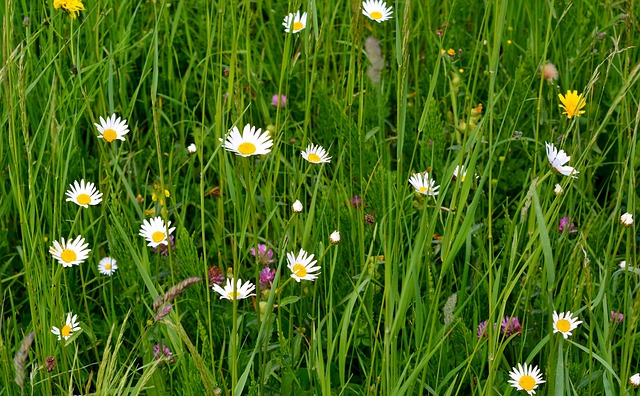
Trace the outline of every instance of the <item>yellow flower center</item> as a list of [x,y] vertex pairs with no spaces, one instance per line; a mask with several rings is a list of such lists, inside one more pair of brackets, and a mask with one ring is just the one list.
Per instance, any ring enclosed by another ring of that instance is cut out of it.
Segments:
[[419,188],[420,193],[423,193],[424,195],[425,191],[427,191],[427,187],[422,186],[422,187]]
[[378,20],[382,18],[382,13],[378,11],[375,11],[370,13],[370,17],[374,19],[374,20]]
[[321,159],[317,154],[313,153],[312,153],[308,155],[308,161],[314,163],[319,163]]
[[75,261],[77,258],[76,252],[72,250],[68,249],[64,249],[61,255],[62,260],[68,263]]
[[304,28],[304,26],[302,22],[296,21],[293,25],[293,29],[294,31],[298,31]]
[[236,299],[240,294],[239,292],[234,292],[232,291],[227,293],[227,297],[232,300]]
[[165,239],[165,233],[160,231],[157,231],[152,234],[152,240],[157,243],[159,243]]
[[306,267],[301,264],[298,263],[293,266],[293,272],[296,276],[301,277],[301,278],[306,276],[307,275],[307,271]]
[[110,271],[112,269],[112,265],[109,263],[108,262],[105,266],[105,270]]
[[72,331],[71,327],[65,324],[66,325],[62,327],[60,331],[61,336],[64,337],[68,337],[71,335],[71,331]]
[[117,137],[117,133],[112,129],[108,129],[103,132],[103,139],[109,143],[113,142]]
[[460,178],[462,182],[464,182],[466,177],[467,176],[463,174]]
[[527,375],[523,375],[520,379],[519,382],[520,388],[521,386],[524,390],[529,391],[533,390],[536,384],[535,379],[531,376]]
[[87,205],[91,202],[91,198],[89,195],[85,194],[79,194],[77,198],[77,202],[82,205]]
[[556,324],[556,328],[563,333],[565,333],[569,331],[571,327],[571,323],[568,320],[564,319],[559,319]]
[[238,146],[238,150],[241,154],[246,155],[250,155],[256,152],[256,147],[253,143],[249,142],[244,142]]

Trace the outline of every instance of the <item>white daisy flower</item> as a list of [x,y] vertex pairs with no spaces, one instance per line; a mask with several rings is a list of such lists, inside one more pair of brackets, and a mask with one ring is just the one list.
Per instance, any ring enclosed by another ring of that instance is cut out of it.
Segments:
[[577,328],[577,326],[583,322],[578,320],[572,316],[570,311],[563,313],[558,314],[555,310],[553,313],[553,326],[554,330],[553,333],[560,332],[566,339],[573,334],[570,332]]
[[298,213],[302,212],[303,208],[303,207],[302,203],[298,200],[296,200],[292,205],[292,210],[294,213]]
[[68,312],[65,325],[60,329],[54,326],[52,326],[51,332],[55,335],[57,335],[59,341],[63,338],[66,340],[70,338],[74,332],[81,330],[81,328],[77,320],[77,315],[73,315],[73,312]]
[[538,366],[535,366],[524,364],[524,368],[519,362],[517,368],[513,367],[509,374],[511,380],[508,381],[509,384],[518,390],[524,390],[530,395],[536,394],[535,390],[539,384],[547,382],[543,378]]
[[175,229],[175,227],[170,228],[171,222],[169,221],[166,226],[163,219],[159,216],[148,220],[146,218],[140,229],[139,235],[145,237],[149,243],[146,245],[154,248],[162,244],[168,246],[168,237]]
[[314,164],[321,163],[330,163],[331,156],[329,158],[327,151],[322,147],[318,145],[314,146],[313,143],[306,147],[306,151],[301,151],[302,157],[309,162]]
[[100,260],[100,261],[98,265],[98,269],[101,274],[109,276],[113,275],[114,273],[118,268],[117,263],[116,265],[116,260],[110,257],[105,257]]
[[554,190],[554,194],[557,196],[562,194],[564,191],[564,190],[560,184],[555,184]]
[[579,172],[572,167],[564,164],[570,161],[570,156],[567,155],[564,150],[558,151],[556,147],[551,143],[545,142],[546,146],[546,152],[550,165],[558,172],[563,175],[572,177],[576,179]]
[[75,240],[71,241],[72,240],[66,241],[62,237],[62,244],[57,241],[53,241],[53,246],[50,247],[49,251],[53,256],[57,260],[65,267],[70,267],[74,265],[78,265],[82,263],[86,260],[91,249],[87,249],[88,245],[83,237],[77,236]]
[[286,33],[297,33],[302,30],[306,27],[307,14],[305,11],[301,16],[299,10],[295,13],[289,13],[284,19],[283,24]]
[[313,260],[314,256],[313,254],[307,256],[307,252],[301,249],[296,258],[292,252],[287,253],[288,267],[292,272],[291,277],[298,282],[301,280],[310,280],[312,281],[316,279],[320,273],[313,273],[321,268],[318,266],[314,266],[317,262],[317,260]]
[[269,132],[260,133],[262,132],[260,128],[253,127],[248,124],[244,126],[242,136],[236,126],[235,126],[230,130],[224,142],[224,148],[241,156],[246,157],[253,155],[263,155],[269,153],[273,144]]
[[462,182],[464,182],[466,177],[467,171],[464,166],[465,165],[457,165],[453,172],[453,180],[457,180],[459,177]]
[[241,278],[236,281],[238,282],[234,282],[234,279],[229,279],[227,278],[225,287],[224,288],[219,285],[215,283],[212,284],[212,289],[221,295],[220,299],[236,300],[243,299],[247,298],[251,296],[255,296],[255,294],[250,292],[255,291],[255,285],[248,281],[246,283],[242,284]]
[[190,154],[193,154],[197,152],[197,146],[193,143],[191,143],[187,148],[187,149]]
[[633,219],[633,215],[627,212],[622,215],[621,214],[620,220],[621,224],[626,227],[628,227],[632,226],[634,221]]
[[636,388],[640,386],[640,373],[636,373],[629,378],[629,381],[632,387]]
[[100,116],[100,123],[94,123],[100,133],[99,138],[103,138],[106,142],[110,143],[117,139],[120,140],[125,141],[124,135],[129,134],[129,130],[126,119],[122,119],[113,114],[105,120]]
[[68,197],[65,202],[72,202],[87,209],[89,205],[98,205],[102,200],[102,193],[99,192],[93,183],[89,182],[85,183],[83,178],[79,184],[76,180],[73,184],[70,184],[70,190],[65,191]]
[[410,177],[409,182],[420,194],[431,196],[435,196],[439,194],[438,190],[440,186],[435,186],[435,180],[429,178],[428,172],[423,173],[415,173]]
[[392,18],[392,8],[391,6],[387,8],[386,2],[379,0],[368,0],[362,2],[362,13],[366,16],[375,21],[379,23],[388,20]]
[[340,242],[340,234],[338,230],[336,230],[330,234],[329,239],[331,244],[339,244]]

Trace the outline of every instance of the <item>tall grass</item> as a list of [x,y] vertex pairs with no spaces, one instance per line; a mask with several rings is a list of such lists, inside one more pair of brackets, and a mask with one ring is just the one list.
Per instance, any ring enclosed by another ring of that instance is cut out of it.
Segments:
[[[546,382],[537,387],[538,394],[632,394],[629,377],[640,370],[636,341],[640,309],[637,227],[620,225],[620,215],[638,211],[640,61],[637,4],[632,1],[394,1],[392,19],[379,24],[363,16],[359,0],[295,1],[86,1],[76,20],[50,2],[3,0],[0,4],[3,28],[0,79],[0,198],[0,388],[4,394],[229,394],[506,395],[519,392],[506,381],[517,363],[538,365]],[[274,144],[268,155],[243,158],[224,149],[221,141],[230,129],[248,124],[270,131]],[[157,215],[173,223],[176,248],[156,253],[138,234],[143,220]],[[65,269],[48,252],[54,240],[84,237],[92,252],[84,263]],[[256,297],[228,301],[212,290],[211,272],[256,284]],[[302,249],[314,255],[321,269],[317,281],[293,281],[286,256]],[[104,195],[101,204],[85,209],[65,200],[68,185],[80,179],[94,182]],[[113,113],[128,120],[127,140],[105,143],[93,125]],[[553,172],[545,153],[545,141],[565,150],[579,174],[576,179]],[[562,113],[558,96],[570,90],[585,94],[585,114],[571,119]],[[553,333],[552,313],[571,311],[582,322],[568,339]],[[261,243],[273,251],[273,286],[259,286],[263,262],[250,252]],[[427,171],[440,187],[437,196],[419,195],[407,181],[412,174]],[[313,166],[299,155],[311,142],[327,148],[332,162]],[[298,10],[309,13],[305,30],[284,34],[283,17]],[[63,326],[68,311],[78,315],[81,330],[59,341],[50,328]],[[116,259],[119,269],[110,277],[98,273],[97,262],[106,255]],[[171,290],[171,311],[160,320],[153,301]],[[523,331],[507,336],[499,325],[505,317],[518,317]],[[541,71],[549,61],[556,65],[560,78],[547,80]],[[286,107],[272,106],[273,94],[286,94]],[[373,63],[381,65],[379,81],[369,79]],[[203,281],[171,289],[190,276]],[[452,177],[457,166],[465,166],[467,177]],[[328,242],[333,230],[340,230],[340,244]],[[383,61],[365,45],[378,43]],[[304,205],[301,214],[290,209],[296,199]],[[612,319],[611,310],[625,315],[622,323]],[[564,231],[558,229],[562,217],[570,218]],[[33,331],[33,343],[20,344]],[[484,334],[476,329],[487,320]]]

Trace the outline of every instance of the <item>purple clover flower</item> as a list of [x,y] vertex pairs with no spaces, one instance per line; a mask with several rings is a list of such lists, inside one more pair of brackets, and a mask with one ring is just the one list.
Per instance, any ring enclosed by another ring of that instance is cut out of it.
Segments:
[[514,334],[522,334],[522,329],[521,325],[517,316],[511,317],[507,316],[501,320],[501,330],[507,338]]
[[172,353],[168,347],[167,347],[163,344],[156,344],[153,346],[153,350],[154,356],[156,360],[160,360],[164,358],[168,360],[170,364],[174,362],[174,358],[172,357]]
[[350,201],[351,205],[356,208],[362,206],[363,202],[361,198],[356,194]]
[[285,95],[283,93],[282,95],[274,94],[271,101],[271,104],[276,107],[283,108],[285,107],[287,103],[287,99]]
[[261,290],[262,289],[270,289],[273,281],[275,277],[275,270],[273,270],[269,267],[268,266],[263,268],[260,274],[260,279],[259,281]]
[[617,324],[621,324],[622,323],[624,319],[624,315],[622,313],[614,312],[616,311],[611,311],[611,321],[617,323]]
[[[569,233],[575,233],[579,231],[575,228],[575,223],[571,222],[569,217],[562,217],[559,222],[559,224],[558,228],[559,232],[564,232],[567,228]],[[569,225],[570,222],[570,227]]]
[[258,249],[257,254],[255,247],[252,247],[250,251],[253,256],[261,263],[264,265],[267,265],[274,262],[273,255],[273,250],[268,248],[266,244],[257,244]]

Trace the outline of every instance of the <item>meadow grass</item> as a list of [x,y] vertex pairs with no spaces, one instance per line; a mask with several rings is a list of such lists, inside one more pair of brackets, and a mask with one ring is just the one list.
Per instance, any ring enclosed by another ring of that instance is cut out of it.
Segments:
[[[0,72],[0,298],[0,394],[295,395],[493,395],[526,394],[507,382],[518,363],[538,366],[543,380],[535,390],[548,395],[627,395],[635,392],[629,378],[640,370],[638,331],[640,308],[637,226],[620,224],[623,213],[636,214],[638,206],[640,75],[638,3],[632,1],[498,1],[391,1],[392,18],[379,24],[363,15],[360,0],[292,1],[87,0],[75,19],[52,1],[2,0],[2,60]],[[248,124],[268,132],[274,144],[266,155],[242,157],[225,149],[223,141],[230,129]],[[55,243],[82,235],[91,250],[85,262],[65,268],[48,251]],[[171,248],[152,249],[139,234],[143,221],[158,216],[173,227]],[[86,209],[66,200],[69,185],[82,179],[96,184],[103,201]],[[286,254],[312,253],[320,269],[316,280],[294,281]],[[114,114],[127,120],[130,132],[111,144],[100,138],[95,123]],[[257,287],[250,298],[225,300],[211,286],[227,279],[249,281]],[[576,178],[555,172],[546,156],[545,141],[567,152]],[[584,114],[568,118],[557,95],[575,90],[585,99]],[[570,311],[581,322],[568,338],[554,331],[553,314]],[[437,195],[421,195],[408,181],[412,175],[424,172],[439,186]],[[284,33],[284,16],[295,11],[307,12],[306,27],[297,33]],[[313,165],[300,155],[312,143],[326,148],[331,162]],[[63,328],[69,312],[77,316],[79,330],[59,341],[51,327]],[[111,276],[100,274],[97,263],[106,256],[116,259],[118,268]],[[272,285],[259,281],[266,265],[273,271]],[[286,106],[272,106],[273,94],[286,95]],[[556,66],[557,75],[542,72],[548,62]],[[340,242],[328,239],[334,229],[340,232]],[[300,213],[291,210],[296,199],[303,205]]]

